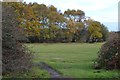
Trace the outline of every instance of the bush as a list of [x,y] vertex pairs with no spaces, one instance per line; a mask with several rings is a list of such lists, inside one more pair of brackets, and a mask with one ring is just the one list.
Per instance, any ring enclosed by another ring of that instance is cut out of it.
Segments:
[[[14,8],[11,7],[7,5],[4,5],[7,3],[3,3],[2,10],[3,10],[2,13],[2,39],[3,39],[2,42],[2,65],[3,71],[2,69],[3,76],[9,73],[11,73],[9,74],[14,73],[28,71],[30,69],[31,65],[31,55],[29,51],[26,51],[25,47],[19,42],[18,37],[20,37],[21,36],[18,29],[18,23],[16,19],[17,16],[14,11]],[[13,75],[14,77],[14,74]]]
[[97,60],[97,64],[95,64],[95,68],[99,68],[112,69],[120,69],[120,32],[112,32],[109,36],[109,38],[107,42],[103,45],[98,53],[99,55]]

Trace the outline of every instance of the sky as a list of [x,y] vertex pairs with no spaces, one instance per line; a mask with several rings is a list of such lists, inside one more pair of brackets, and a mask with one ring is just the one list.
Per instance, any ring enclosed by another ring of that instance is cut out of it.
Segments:
[[27,3],[32,2],[36,2],[40,4],[46,4],[47,6],[52,5],[54,5],[57,9],[62,11],[63,12],[68,9],[75,9],[75,10],[79,9],[85,12],[85,15],[92,18],[93,19],[97,21],[99,21],[108,27],[109,31],[118,31],[118,3],[120,0],[23,0],[27,2]]

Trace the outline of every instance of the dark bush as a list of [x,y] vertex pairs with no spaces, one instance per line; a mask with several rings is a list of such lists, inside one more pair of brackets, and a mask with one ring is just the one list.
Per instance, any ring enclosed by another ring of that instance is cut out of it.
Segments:
[[30,69],[31,65],[31,55],[29,51],[26,51],[25,47],[22,45],[23,44],[19,42],[18,37],[20,37],[21,36],[19,31],[18,28],[18,23],[16,19],[17,16],[14,11],[14,8],[11,7],[7,5],[4,5],[7,3],[3,3],[2,10],[2,65],[3,71],[2,69],[3,76],[9,73],[14,73],[28,71]]
[[95,68],[100,67],[98,68],[112,69],[120,69],[120,32],[113,32],[111,33],[110,33],[108,41],[103,45],[98,53],[99,55],[97,60],[97,64],[95,64]]

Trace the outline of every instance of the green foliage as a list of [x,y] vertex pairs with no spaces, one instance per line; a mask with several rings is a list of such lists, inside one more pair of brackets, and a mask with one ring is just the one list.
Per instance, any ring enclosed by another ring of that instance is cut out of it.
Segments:
[[88,30],[89,38],[90,41],[92,42],[96,41],[94,42],[101,40],[101,41],[105,41],[107,38],[108,31],[106,27],[104,25],[97,21],[94,21],[90,19],[86,21],[85,21],[88,26]]
[[102,24],[101,29],[103,37],[102,35],[103,42],[104,40],[105,42],[108,38],[108,36],[109,32],[106,26]]

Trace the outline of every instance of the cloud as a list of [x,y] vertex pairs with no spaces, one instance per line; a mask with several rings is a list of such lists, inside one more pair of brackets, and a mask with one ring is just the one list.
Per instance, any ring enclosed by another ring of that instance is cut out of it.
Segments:
[[102,11],[98,12],[95,16],[94,14],[89,17],[93,18],[95,20],[102,22],[118,22],[118,9],[117,8],[113,9],[115,8],[111,9],[108,11]]
[[103,17],[99,16],[91,16],[91,18],[97,21],[104,22],[118,22],[118,17],[113,15],[109,15],[111,16],[101,16]]
[[[36,0],[36,2],[41,3],[39,4],[43,3],[47,5],[53,5],[63,12],[68,9],[79,9],[85,11],[85,12],[87,15],[88,16],[89,16],[96,20],[104,22],[117,22],[118,18],[118,13],[117,15],[118,11],[117,13],[118,8],[117,10],[118,5],[117,5],[119,0]],[[24,1],[31,2],[35,2],[35,0],[26,0]]]
[[40,1],[48,5],[51,4],[52,4],[59,8],[64,10],[69,9],[80,9],[86,11],[90,11],[101,10],[109,7],[114,5],[118,3],[119,0],[83,0],[85,1],[81,0],[59,0],[61,1],[55,0],[57,1],[53,0],[42,0],[44,1]]
[[63,10],[72,9],[80,9],[85,11],[89,11],[100,10],[107,8],[114,5],[118,3],[119,0],[35,0],[37,1],[33,0],[26,0],[24,1],[30,2],[34,2],[43,3],[47,5],[54,5],[58,8]]

